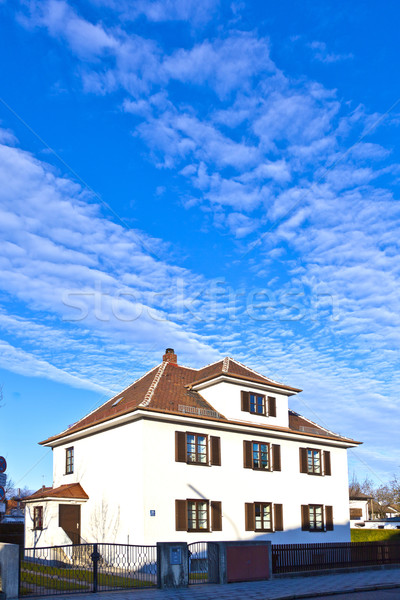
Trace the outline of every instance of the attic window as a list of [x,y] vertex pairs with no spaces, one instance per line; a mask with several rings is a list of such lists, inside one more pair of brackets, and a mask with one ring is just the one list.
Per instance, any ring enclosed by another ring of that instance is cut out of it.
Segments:
[[243,391],[241,393],[241,410],[255,415],[262,416],[276,417],[276,398],[255,393],[251,392]]
[[117,401],[116,399],[112,405],[112,407],[113,407],[119,404],[123,399],[123,397],[118,398]]

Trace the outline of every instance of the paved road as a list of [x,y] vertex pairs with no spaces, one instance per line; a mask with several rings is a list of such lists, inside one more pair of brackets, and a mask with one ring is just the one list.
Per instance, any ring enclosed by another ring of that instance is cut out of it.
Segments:
[[322,595],[317,597],[313,596],[312,600],[400,600],[400,586],[399,588],[388,590],[378,590],[363,592],[357,592],[335,595]]
[[[91,593],[87,600],[287,600],[313,598],[336,600],[400,600],[400,568],[380,570],[369,570],[341,573],[335,572],[325,575],[302,576],[279,578],[274,578],[269,581],[263,581],[244,583],[233,583],[226,585],[209,584],[191,585],[187,588],[162,590],[158,589],[126,590],[110,592]],[[63,600],[85,600],[82,594],[64,595]],[[48,597],[36,597],[35,600],[53,600]],[[353,591],[369,588],[372,592]],[[373,588],[387,588],[377,590]]]

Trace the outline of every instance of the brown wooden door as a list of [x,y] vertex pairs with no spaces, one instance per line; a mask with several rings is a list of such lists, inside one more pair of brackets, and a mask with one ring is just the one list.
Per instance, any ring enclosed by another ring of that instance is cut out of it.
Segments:
[[81,544],[80,531],[81,524],[80,513],[80,505],[59,504],[59,526],[62,527],[65,532],[69,537],[73,544]]

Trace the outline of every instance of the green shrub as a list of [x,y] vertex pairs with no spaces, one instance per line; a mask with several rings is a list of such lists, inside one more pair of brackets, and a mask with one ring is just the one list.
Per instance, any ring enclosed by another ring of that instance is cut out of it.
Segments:
[[351,542],[362,542],[385,541],[400,541],[400,530],[369,529],[363,528],[364,529],[351,529]]

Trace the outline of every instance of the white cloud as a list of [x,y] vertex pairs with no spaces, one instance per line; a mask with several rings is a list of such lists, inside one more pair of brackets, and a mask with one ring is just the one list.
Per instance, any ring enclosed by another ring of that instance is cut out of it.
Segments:
[[[399,327],[399,213],[391,177],[398,178],[399,166],[389,164],[390,151],[368,138],[350,148],[360,137],[372,131],[380,116],[340,98],[337,92],[312,81],[282,73],[270,59],[270,41],[255,31],[238,33],[225,24],[204,40],[194,28],[185,40],[185,48],[176,47],[168,34],[168,50],[149,36],[168,19],[205,23],[214,4],[187,2],[121,3],[97,0],[117,12],[103,21],[88,22],[64,2],[44,2],[30,20],[69,48],[78,61],[78,70],[87,91],[104,95],[119,90],[118,105],[132,120],[132,129],[158,167],[176,172],[182,201],[189,210],[200,210],[216,228],[226,227],[247,257],[219,257],[221,272],[228,263],[238,270],[242,288],[226,291],[225,296],[213,302],[210,281],[150,256],[134,234],[103,218],[97,208],[88,205],[83,191],[22,151],[7,147],[0,157],[0,191],[4,204],[0,224],[8,244],[0,266],[0,280],[10,297],[36,311],[50,311],[56,320],[67,314],[61,298],[64,290],[90,292],[92,296],[81,299],[90,314],[81,324],[67,324],[66,348],[86,335],[87,360],[68,362],[82,375],[95,372],[96,382],[112,381],[112,372],[101,375],[100,361],[90,356],[93,339],[121,339],[124,360],[147,337],[157,346],[177,345],[189,363],[202,364],[220,354],[213,348],[232,353],[272,377],[304,387],[309,416],[349,435],[370,441],[373,423],[381,425],[375,441],[378,455],[384,455],[385,432],[400,424],[397,404]],[[94,315],[96,284],[108,293],[101,310],[110,316],[117,290],[126,289],[135,296],[118,298],[117,307],[123,318],[141,311],[141,318],[127,324],[115,318],[105,322]],[[311,47],[316,59],[331,63],[351,57],[330,52],[324,43],[317,42]],[[251,311],[246,304],[250,294],[262,290],[270,294],[270,301]],[[256,243],[252,252],[244,240],[253,232]],[[163,243],[145,238],[165,256]],[[110,355],[110,365],[120,365],[118,352]],[[11,322],[2,320],[0,324],[10,336]],[[181,280],[186,294],[173,291]],[[153,362],[156,350],[145,346]],[[69,307],[68,317],[79,312]],[[156,303],[151,289],[159,291]],[[26,314],[27,324],[36,318]],[[141,29],[146,17],[146,36]]]
[[40,377],[66,384],[75,388],[86,389],[103,393],[108,392],[112,395],[112,390],[106,388],[95,384],[88,379],[78,377],[55,367],[44,360],[40,359],[21,349],[14,347],[0,339],[0,367],[22,375],[29,376]]
[[206,23],[211,20],[219,6],[219,0],[203,0],[201,3],[196,0],[92,0],[92,3],[101,6],[106,6],[121,14],[122,18],[129,20],[134,20],[143,14],[150,22],[186,21],[196,26]]
[[58,38],[62,37],[67,40],[72,50],[81,56],[86,58],[101,55],[105,52],[110,51],[115,51],[118,45],[117,40],[108,34],[100,24],[94,25],[88,21],[78,16],[65,0],[49,0],[47,2],[35,3],[30,4],[33,9],[30,24],[33,25],[46,27],[51,35]]
[[308,47],[312,50],[314,59],[321,62],[329,64],[330,63],[335,63],[355,58],[352,53],[336,53],[328,51],[327,46],[325,42],[318,41],[314,41],[310,43],[309,42]]
[[176,79],[185,83],[193,83],[197,85],[207,84],[216,90],[219,96],[223,98],[233,90],[247,90],[253,77],[258,76],[263,73],[275,74],[277,70],[269,55],[269,45],[266,39],[259,39],[254,34],[242,32],[235,32],[224,40],[205,41],[189,50],[181,49],[164,59],[163,68],[171,79]]
[[[11,305],[16,300],[26,306],[27,316],[19,320],[6,313],[0,314],[0,325],[8,334],[17,331],[34,347],[36,334],[53,346],[58,332],[45,331],[35,320],[35,312],[51,314],[69,332],[60,337],[59,356],[74,346],[80,348],[81,358],[89,357],[94,345],[94,337],[99,336],[113,340],[116,336],[128,346],[145,346],[150,353],[167,345],[175,345],[194,359],[200,356],[213,358],[219,354],[190,328],[190,322],[196,319],[184,305],[178,316],[180,320],[173,322],[168,315],[174,313],[179,302],[190,304],[190,295],[180,298],[179,282],[184,281],[194,295],[208,285],[202,278],[150,255],[146,249],[151,246],[161,252],[166,252],[158,240],[149,240],[140,232],[128,231],[103,217],[96,205],[86,203],[89,199],[79,186],[54,174],[49,166],[35,159],[28,153],[13,147],[0,145],[0,198],[1,206],[0,231],[4,252],[0,260],[0,287]],[[63,370],[66,382],[71,369],[77,369],[77,384],[84,379],[85,360],[68,364],[69,355],[60,368],[48,369],[53,379]],[[3,366],[11,353],[10,348],[3,358]],[[21,370],[10,361],[7,368]],[[47,367],[39,370],[44,374]],[[42,355],[48,351],[42,348]]]

